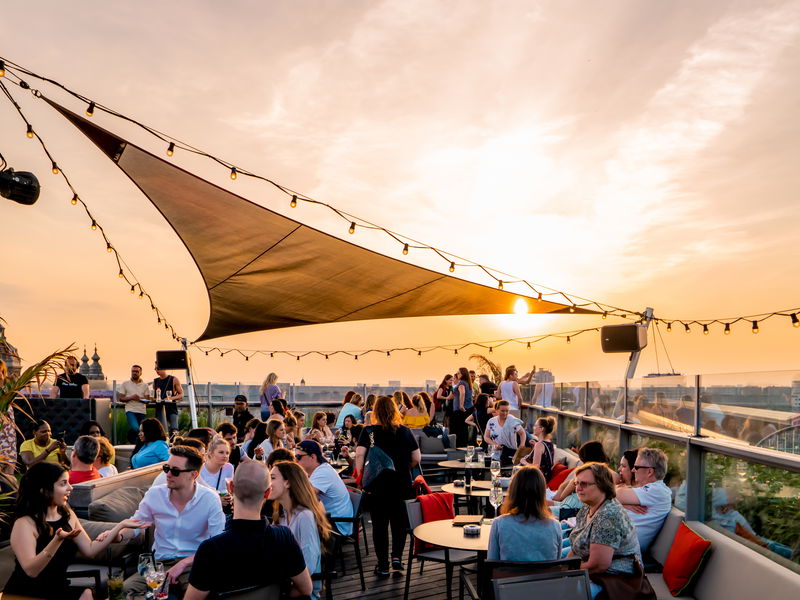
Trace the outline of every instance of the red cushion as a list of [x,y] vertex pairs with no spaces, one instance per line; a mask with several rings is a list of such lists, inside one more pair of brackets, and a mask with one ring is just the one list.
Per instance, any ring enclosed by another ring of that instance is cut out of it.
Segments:
[[682,521],[676,534],[665,563],[662,576],[671,593],[675,596],[683,595],[691,588],[699,574],[706,559],[710,552],[711,542],[701,537],[690,528]]
[[551,478],[548,483],[548,488],[552,491],[557,491],[559,487],[573,470],[572,468],[568,468],[564,465],[558,462],[553,468]]

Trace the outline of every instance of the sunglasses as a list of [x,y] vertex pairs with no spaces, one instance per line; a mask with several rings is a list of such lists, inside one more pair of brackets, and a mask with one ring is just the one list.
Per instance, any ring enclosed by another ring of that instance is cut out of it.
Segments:
[[653,468],[653,467],[646,465],[635,465],[631,467],[631,470],[637,470],[644,469]]
[[298,460],[304,457],[309,456],[308,454],[298,453],[300,452],[295,452],[295,459]]
[[178,477],[181,473],[194,471],[194,469],[179,469],[176,467],[171,467],[165,464],[162,468],[164,473],[171,473],[174,477]]

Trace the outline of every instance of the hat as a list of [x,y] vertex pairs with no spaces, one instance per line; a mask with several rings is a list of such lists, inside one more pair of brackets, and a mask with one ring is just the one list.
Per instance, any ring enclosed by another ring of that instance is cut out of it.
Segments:
[[322,453],[322,449],[321,445],[317,442],[313,440],[305,440],[296,445],[296,449],[299,449],[306,453],[306,454],[315,456],[321,464],[327,462]]

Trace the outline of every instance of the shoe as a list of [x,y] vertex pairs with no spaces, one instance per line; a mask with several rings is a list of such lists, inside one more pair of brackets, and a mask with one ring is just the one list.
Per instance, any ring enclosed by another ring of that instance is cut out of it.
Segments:
[[378,578],[387,578],[391,575],[390,574],[389,570],[376,566],[374,570],[374,575]]
[[402,571],[404,570],[404,566],[400,559],[398,558],[392,558],[391,561],[391,570],[397,572]]

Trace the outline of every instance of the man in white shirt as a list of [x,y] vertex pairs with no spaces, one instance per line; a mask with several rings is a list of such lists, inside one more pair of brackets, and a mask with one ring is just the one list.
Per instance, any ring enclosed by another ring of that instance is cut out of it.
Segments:
[[146,418],[146,403],[149,396],[151,396],[148,384],[141,379],[142,369],[138,364],[131,367],[131,379],[126,381],[121,384],[121,388],[118,394],[118,400],[125,404],[125,413],[128,420],[129,427],[128,438],[129,443],[135,443],[141,422]]
[[[353,507],[348,491],[341,478],[323,456],[320,444],[313,440],[304,440],[298,444],[295,450],[295,460],[308,473],[310,482],[315,489],[326,511],[332,517],[353,518]],[[339,532],[344,535],[350,535],[352,531],[352,523],[334,521]]]
[[641,448],[638,452],[636,464],[631,467],[635,472],[636,487],[617,488],[617,499],[629,510],[630,516],[636,528],[641,552],[646,552],[659,532],[672,506],[672,496],[670,488],[664,483],[663,479],[666,474],[668,461],[666,454],[662,450],[651,448]]
[[[153,551],[156,561],[163,562],[167,570],[169,583],[180,587],[180,597],[185,592],[194,556],[201,542],[224,531],[225,518],[219,496],[216,491],[196,483],[203,463],[201,455],[193,447],[175,446],[170,449],[171,456],[164,467],[166,471],[166,485],[157,485],[150,488],[142,500],[133,518],[155,526]],[[144,577],[136,573],[124,581],[124,593],[144,594],[148,589]],[[134,530],[123,530],[119,538],[135,535]]]

